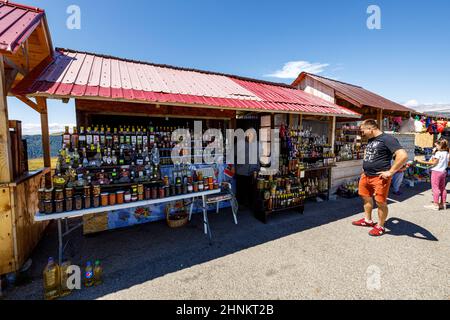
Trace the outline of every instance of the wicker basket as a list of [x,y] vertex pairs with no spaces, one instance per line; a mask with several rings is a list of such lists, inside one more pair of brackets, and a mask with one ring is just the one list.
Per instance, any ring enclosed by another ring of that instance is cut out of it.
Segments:
[[[185,226],[188,222],[189,216],[184,205],[182,201],[180,202],[176,202],[174,205],[173,203],[166,205],[165,211],[166,215],[166,219],[167,223],[170,228],[177,228]],[[170,213],[172,209],[182,209],[182,211],[180,211],[175,214],[170,214]]]

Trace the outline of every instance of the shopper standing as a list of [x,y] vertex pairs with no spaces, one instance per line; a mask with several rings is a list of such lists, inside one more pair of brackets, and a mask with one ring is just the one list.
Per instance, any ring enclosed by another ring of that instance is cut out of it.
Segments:
[[428,209],[435,210],[446,209],[446,203],[447,195],[446,186],[447,170],[449,162],[449,153],[448,140],[442,139],[435,143],[436,151],[433,155],[430,161],[424,161],[420,160],[417,162],[424,164],[433,166],[431,169],[431,181],[433,196],[433,204],[424,206]]
[[[365,120],[360,127],[363,136],[369,139],[369,141],[365,151],[363,163],[363,173],[360,180],[359,187],[359,194],[364,202],[364,207],[365,217],[352,223],[356,226],[369,227],[374,228],[368,233],[372,236],[382,236],[385,232],[384,225],[388,215],[387,197],[393,175],[403,167],[408,160],[408,154],[402,147],[396,138],[382,132],[375,120]],[[373,222],[372,218],[372,214],[374,203],[373,199],[374,197],[378,207],[378,215],[379,219],[378,223]],[[393,157],[395,157],[394,163],[391,165]]]

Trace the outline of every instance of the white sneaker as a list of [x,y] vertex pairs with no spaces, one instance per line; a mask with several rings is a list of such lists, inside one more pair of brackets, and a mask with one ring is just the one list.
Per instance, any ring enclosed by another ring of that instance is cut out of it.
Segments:
[[440,210],[439,206],[434,205],[436,204],[430,204],[432,205],[428,205],[424,206],[424,208],[436,211],[439,211]]

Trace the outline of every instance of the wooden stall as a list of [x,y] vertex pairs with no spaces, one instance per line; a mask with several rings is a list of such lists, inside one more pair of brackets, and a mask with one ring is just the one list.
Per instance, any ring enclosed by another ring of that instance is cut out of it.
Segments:
[[[34,222],[34,215],[38,207],[37,193],[38,189],[45,185],[46,177],[50,177],[50,162],[48,122],[45,101],[35,102],[21,96],[16,97],[41,114],[41,119],[45,168],[34,172],[28,172],[26,146],[22,139],[21,128],[21,122],[9,120],[8,113],[7,97],[16,84],[51,60],[53,49],[44,10],[6,2],[0,2],[0,8],[4,14],[0,18],[0,276],[9,273],[18,271],[26,261],[41,238],[47,224]],[[10,15],[20,16],[24,19],[9,19]]]

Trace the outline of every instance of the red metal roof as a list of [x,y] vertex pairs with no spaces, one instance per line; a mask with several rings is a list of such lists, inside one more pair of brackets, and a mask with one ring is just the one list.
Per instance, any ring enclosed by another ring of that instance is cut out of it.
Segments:
[[355,101],[361,105],[359,106],[368,106],[385,110],[397,111],[406,112],[411,112],[415,113],[415,111],[367,90],[361,87],[335,80],[312,74],[303,72],[298,78],[294,81],[293,86],[297,86],[306,76],[308,76],[318,81],[335,90],[337,94],[345,99],[347,97]]
[[11,52],[15,52],[20,46],[31,34],[37,27],[41,21],[42,18],[45,14],[43,10],[9,2],[4,0],[0,0],[0,50]]
[[359,117],[360,115],[352,111],[321,99],[285,84],[278,84],[235,76],[198,70],[188,69],[129,60],[95,54],[64,49],[57,49],[52,62],[36,75],[31,75],[26,78],[13,89],[13,94],[24,95],[36,95],[56,97],[85,98],[108,100],[196,105],[240,110],[257,111],[298,112],[313,114],[333,115],[349,117]]

